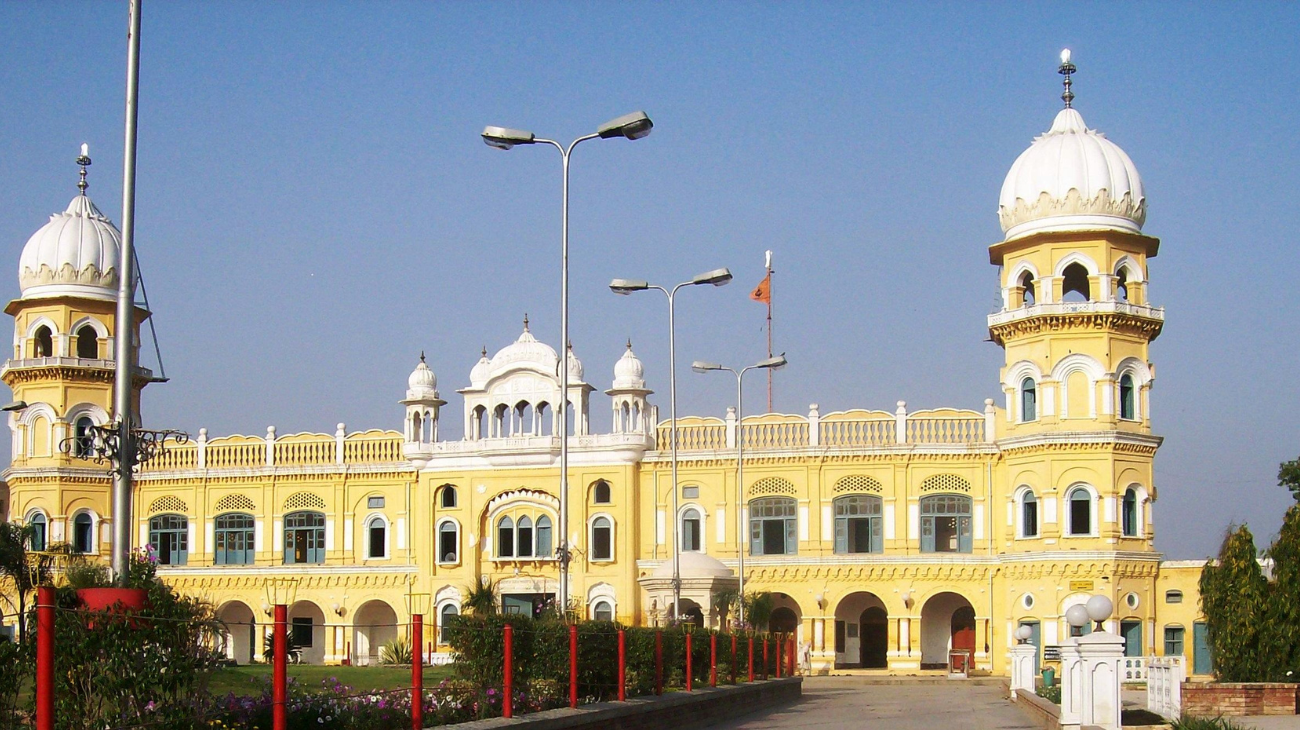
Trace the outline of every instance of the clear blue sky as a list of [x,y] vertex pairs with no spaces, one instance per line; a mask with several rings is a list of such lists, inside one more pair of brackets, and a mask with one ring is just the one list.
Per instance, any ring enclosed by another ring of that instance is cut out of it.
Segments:
[[[604,286],[616,275],[671,283],[724,264],[738,275],[730,288],[686,291],[679,305],[679,358],[744,364],[764,356],[763,308],[746,297],[762,276],[763,250],[775,250],[776,344],[793,363],[777,380],[777,410],[873,408],[979,407],[997,395],[1001,351],[984,339],[998,284],[986,247],[1001,238],[995,207],[1004,172],[1060,107],[1056,54],[1067,45],[1075,52],[1077,109],[1132,156],[1146,183],[1150,212],[1145,231],[1164,242],[1151,267],[1151,298],[1167,308],[1167,328],[1155,345],[1154,426],[1166,439],[1157,461],[1156,545],[1174,558],[1213,553],[1229,521],[1247,521],[1264,544],[1290,499],[1274,482],[1278,462],[1300,455],[1295,235],[1300,223],[1300,107],[1295,98],[1297,4],[1076,4],[512,3],[148,3],[143,22],[137,240],[171,382],[147,389],[144,416],[150,425],[231,433],[400,427],[405,379],[423,349],[447,398],[443,433],[460,437],[460,397],[481,345],[493,352],[513,340],[527,311],[539,337],[558,345],[559,160],[548,148],[491,151],[477,137],[484,124],[513,126],[568,140],[621,113],[644,108],[657,123],[649,139],[586,143],[574,156],[572,218],[573,340],[591,383],[606,388],[626,337],[631,336],[666,407],[666,314],[661,297],[613,297]],[[26,239],[74,194],[76,148],[91,143],[91,197],[119,223],[127,9],[124,2],[0,3],[0,244],[13,274],[0,278],[5,298],[17,298],[16,263]],[[681,411],[721,416],[733,393],[724,380],[695,375],[681,366]],[[609,423],[603,395],[592,406],[599,428]],[[758,387],[747,409],[765,405]]]

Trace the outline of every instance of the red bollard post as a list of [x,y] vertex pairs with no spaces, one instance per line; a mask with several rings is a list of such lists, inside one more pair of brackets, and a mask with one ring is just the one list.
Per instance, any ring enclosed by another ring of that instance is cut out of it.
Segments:
[[663,689],[663,661],[662,630],[656,630],[655,637],[655,695],[662,695]]
[[274,607],[273,622],[273,679],[272,683],[273,705],[272,726],[274,730],[286,730],[287,724],[286,712],[287,686],[287,605],[278,604]]
[[688,631],[685,634],[685,686],[687,692],[693,691],[692,637],[692,633]]
[[578,646],[578,632],[576,624],[569,624],[569,647],[570,669],[569,699],[571,708],[576,708],[578,705],[578,658],[577,654]]
[[415,613],[412,617],[412,645],[414,649],[412,660],[412,730],[422,730],[423,726],[423,654],[420,650],[423,644],[423,616]]
[[717,687],[717,634],[711,634],[710,639],[710,687]]
[[738,656],[737,647],[737,638],[735,634],[731,634],[731,650],[730,671],[730,683],[734,685],[736,682],[736,664]]
[[787,676],[795,676],[797,669],[796,643],[795,639],[792,635],[788,640],[788,656],[789,660]]
[[748,681],[753,682],[755,678],[754,665],[754,656],[755,652],[754,647],[754,638],[751,634],[748,639]]
[[342,662],[343,666],[350,666],[352,662],[351,657],[351,651],[350,640],[345,643],[345,656]]
[[[54,730],[54,715],[53,692],[54,678],[55,602],[55,589],[51,587],[38,587],[36,611],[37,615],[36,686],[36,730]],[[20,621],[26,618],[19,616]]]
[[783,650],[783,640],[781,634],[777,634],[773,643],[773,649],[775,662],[775,676],[778,680],[782,676]]
[[626,701],[626,639],[624,629],[618,630],[618,702]]
[[503,689],[503,718],[513,718],[513,627],[508,624],[504,628],[504,666]]
[[[427,644],[426,664],[431,665],[433,660],[434,648],[434,642],[430,641]],[[437,629],[435,623],[434,630],[436,634]]]
[[763,679],[766,680],[770,678],[769,671],[769,646],[768,648],[769,640],[766,634],[763,641],[763,664],[762,671]]

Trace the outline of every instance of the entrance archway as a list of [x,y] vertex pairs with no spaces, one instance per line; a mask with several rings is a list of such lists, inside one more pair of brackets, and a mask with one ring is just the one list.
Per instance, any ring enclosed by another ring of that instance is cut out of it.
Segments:
[[835,637],[836,667],[888,668],[888,615],[883,601],[875,594],[863,591],[850,593],[838,602],[835,611]]
[[288,630],[290,640],[300,648],[300,661],[305,664],[323,664],[326,650],[325,643],[325,623],[323,611],[311,601],[301,601],[294,604],[288,612],[289,623]]
[[226,657],[239,665],[249,664],[258,653],[256,619],[252,609],[241,601],[231,601],[221,606],[216,613],[217,617],[224,625],[223,647]]
[[353,661],[360,666],[375,665],[379,663],[382,644],[398,637],[397,617],[395,611],[383,601],[373,600],[362,605],[354,616]]
[[933,596],[924,604],[921,614],[921,630],[922,668],[935,669],[947,667],[950,650],[969,650],[973,656],[975,649],[975,615],[973,607],[965,597],[953,592],[942,592]]

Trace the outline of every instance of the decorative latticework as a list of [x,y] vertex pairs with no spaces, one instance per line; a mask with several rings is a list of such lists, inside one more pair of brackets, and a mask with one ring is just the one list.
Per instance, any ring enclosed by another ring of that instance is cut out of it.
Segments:
[[952,474],[939,474],[926,478],[921,484],[920,489],[922,492],[935,491],[957,491],[970,493],[971,489],[970,482],[959,476]]
[[768,477],[757,481],[752,484],[749,493],[752,496],[756,496],[776,494],[794,494],[796,490],[794,484],[788,480],[778,477]]
[[165,512],[173,512],[184,513],[188,511],[186,503],[179,498],[171,495],[167,495],[154,500],[150,505],[148,510],[150,514]]
[[217,512],[236,511],[245,511],[252,512],[255,508],[255,504],[250,498],[241,494],[231,494],[223,497],[217,501],[215,508]]
[[836,482],[833,488],[833,492],[882,492],[882,486],[878,480],[872,477],[864,475],[850,475],[841,478]]
[[291,495],[287,498],[284,504],[285,510],[318,509],[325,509],[325,501],[317,495],[306,492],[299,492]]

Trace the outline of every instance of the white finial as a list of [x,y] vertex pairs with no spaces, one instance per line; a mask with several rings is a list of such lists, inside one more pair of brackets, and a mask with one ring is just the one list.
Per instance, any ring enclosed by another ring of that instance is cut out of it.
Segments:
[[1060,57],[1062,64],[1069,64],[1071,59],[1071,53],[1070,49],[1066,48],[1061,51]]
[[770,269],[771,265],[772,251],[767,249],[765,259],[765,268]]
[[81,148],[81,156],[88,156],[88,143],[82,143]]

